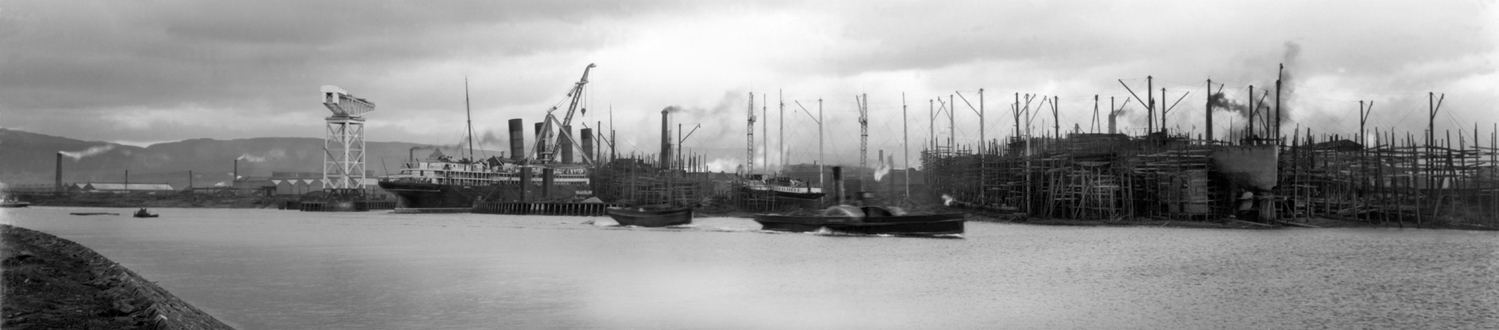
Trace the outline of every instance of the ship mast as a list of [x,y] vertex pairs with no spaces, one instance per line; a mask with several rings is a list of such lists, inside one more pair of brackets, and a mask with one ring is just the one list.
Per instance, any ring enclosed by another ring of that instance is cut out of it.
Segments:
[[473,149],[473,134],[471,112],[469,97],[468,79],[465,75],[465,105],[467,120],[468,145],[469,159],[472,161],[476,160]]

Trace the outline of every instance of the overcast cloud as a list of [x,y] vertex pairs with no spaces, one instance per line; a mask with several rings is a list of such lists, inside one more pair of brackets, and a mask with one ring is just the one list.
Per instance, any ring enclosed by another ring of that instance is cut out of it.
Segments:
[[[742,161],[748,92],[768,97],[771,144],[778,145],[778,95],[784,94],[786,131],[794,162],[815,161],[817,130],[811,116],[822,98],[829,159],[856,162],[858,127],[853,95],[868,93],[871,107],[870,150],[900,151],[902,93],[908,101],[913,149],[928,138],[928,104],[959,91],[977,107],[977,90],[984,89],[988,139],[1012,134],[1014,122],[1007,109],[1017,93],[1058,96],[1063,129],[1090,129],[1094,95],[1122,102],[1129,94],[1119,81],[1144,94],[1145,76],[1154,76],[1155,96],[1165,87],[1170,101],[1191,92],[1167,118],[1170,127],[1202,132],[1206,78],[1225,85],[1229,99],[1244,100],[1247,86],[1273,87],[1278,63],[1287,65],[1286,130],[1311,127],[1315,133],[1356,134],[1358,100],[1376,101],[1371,126],[1417,131],[1424,128],[1428,92],[1446,93],[1437,128],[1491,131],[1499,117],[1499,11],[1493,1],[1126,1],[816,1],[812,2],[592,1],[26,1],[0,0],[0,126],[82,139],[142,143],[206,137],[220,139],[271,136],[322,137],[325,111],[318,102],[318,86],[335,84],[380,105],[369,117],[367,140],[454,144],[462,137],[464,78],[469,78],[476,131],[502,133],[507,118],[538,122],[592,62],[585,125],[607,124],[611,107],[621,148],[655,153],[661,108],[683,107],[675,122],[702,126],[685,145],[725,160]],[[956,139],[970,143],[978,139],[978,115],[956,98]],[[1143,131],[1145,113],[1134,103],[1120,126]],[[1214,121],[1221,136],[1237,114],[1220,111]],[[1052,127],[1049,112],[1034,123],[1038,131]]]

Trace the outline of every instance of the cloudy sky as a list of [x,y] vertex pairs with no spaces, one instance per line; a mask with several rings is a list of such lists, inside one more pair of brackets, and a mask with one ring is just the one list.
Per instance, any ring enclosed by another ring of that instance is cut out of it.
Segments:
[[[748,93],[767,97],[772,148],[780,145],[781,102],[786,103],[784,132],[793,163],[817,158],[817,103],[821,100],[828,160],[857,163],[859,129],[854,95],[869,95],[870,155],[901,150],[903,103],[910,107],[907,122],[913,151],[931,137],[929,110],[938,98],[956,100],[952,132],[943,114],[935,134],[970,144],[979,139],[979,90],[983,88],[986,138],[1012,136],[1015,124],[1009,108],[1017,93],[1057,97],[1061,127],[1091,131],[1095,94],[1107,113],[1109,99],[1134,99],[1120,81],[1142,96],[1149,76],[1157,99],[1182,100],[1167,116],[1168,128],[1202,133],[1207,79],[1222,85],[1229,101],[1245,102],[1250,84],[1259,92],[1274,85],[1278,64],[1285,64],[1284,131],[1310,128],[1316,133],[1357,133],[1359,100],[1375,102],[1369,126],[1420,131],[1426,124],[1429,91],[1445,95],[1436,128],[1470,131],[1476,122],[1487,136],[1499,119],[1499,5],[1490,1],[734,1],[0,1],[0,126],[51,135],[134,144],[201,138],[224,139],[275,136],[322,137],[326,111],[319,103],[318,86],[332,84],[379,104],[368,117],[367,140],[454,144],[464,137],[464,79],[468,79],[475,131],[504,137],[506,119],[540,120],[594,62],[579,126],[609,126],[611,109],[620,149],[654,153],[659,143],[659,112],[670,105],[683,108],[674,121],[699,128],[684,145],[726,162],[743,161]],[[1133,101],[1119,118],[1121,130],[1144,132],[1146,111]],[[1227,109],[1213,114],[1219,138],[1245,118]],[[1037,134],[1054,126],[1049,108],[1030,123]]]

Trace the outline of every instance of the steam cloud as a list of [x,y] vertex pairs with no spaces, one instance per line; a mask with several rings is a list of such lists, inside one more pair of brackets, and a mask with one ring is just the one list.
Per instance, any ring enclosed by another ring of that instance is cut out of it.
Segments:
[[888,162],[881,162],[877,168],[874,173],[874,180],[879,183],[883,177],[889,174],[892,169],[893,165],[893,156],[891,156]]
[[76,162],[81,160],[82,158],[92,156],[112,150],[115,146],[111,145],[103,145],[101,146],[95,146],[82,151],[71,152],[65,151],[60,153]]

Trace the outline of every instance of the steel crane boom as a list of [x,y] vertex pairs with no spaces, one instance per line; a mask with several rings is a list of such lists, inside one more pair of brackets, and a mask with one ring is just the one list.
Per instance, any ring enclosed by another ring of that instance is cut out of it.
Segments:
[[[586,66],[581,78],[570,91],[567,96],[571,98],[564,119],[559,122],[551,112],[556,110],[555,107],[549,110],[545,121],[544,134],[543,138],[538,141],[538,145],[545,146],[550,142],[551,146],[538,151],[538,159],[547,162],[552,162],[556,160],[557,152],[562,146],[563,139],[574,141],[571,132],[562,131],[559,139],[553,136],[554,129],[569,126],[575,114],[582,95],[584,86],[588,83],[588,77],[590,70],[597,65],[592,63]],[[583,154],[584,162],[591,164],[592,160],[589,155]]]

